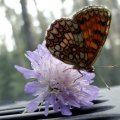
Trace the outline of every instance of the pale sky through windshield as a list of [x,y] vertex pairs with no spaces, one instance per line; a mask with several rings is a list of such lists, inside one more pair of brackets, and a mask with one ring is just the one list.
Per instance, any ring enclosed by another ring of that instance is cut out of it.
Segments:
[[[8,20],[6,18],[5,13],[5,9],[1,7],[0,8],[0,27],[1,25],[0,32],[0,44],[1,44],[5,43],[8,51],[10,52],[14,50],[15,44],[14,39],[12,37],[12,27]],[[61,16],[61,11],[60,13],[62,6],[61,1],[59,0],[36,0],[38,9],[41,11],[45,10],[44,11],[46,17],[49,17],[50,13],[51,11],[55,17],[56,18],[60,18]],[[18,0],[4,0],[6,5],[13,9],[14,9],[17,14],[21,14],[21,8],[20,1]],[[28,11],[34,18],[37,15],[35,7],[33,0],[29,0],[28,3],[27,9],[28,7]],[[69,13],[71,12],[73,3],[73,0],[66,0],[64,4],[65,9],[66,7],[66,12]],[[5,41],[2,40],[6,39],[5,40]],[[68,5],[69,3],[69,7]]]

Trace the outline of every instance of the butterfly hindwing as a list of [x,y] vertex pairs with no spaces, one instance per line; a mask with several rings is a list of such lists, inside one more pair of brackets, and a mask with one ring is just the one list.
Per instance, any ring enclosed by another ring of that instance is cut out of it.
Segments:
[[78,57],[76,60],[76,51],[78,55],[80,53],[75,49],[79,48],[80,43],[84,40],[81,37],[80,30],[77,23],[76,23],[69,19],[64,18],[60,18],[62,19],[59,19],[55,21],[51,24],[50,28],[47,32],[46,41],[47,39],[46,45],[51,53],[57,58],[61,60],[66,63],[70,64],[74,64],[73,65],[77,63]]

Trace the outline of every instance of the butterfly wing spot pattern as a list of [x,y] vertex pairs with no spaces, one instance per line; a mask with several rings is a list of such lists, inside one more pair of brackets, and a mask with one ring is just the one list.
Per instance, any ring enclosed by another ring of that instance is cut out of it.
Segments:
[[107,37],[110,25],[111,19],[111,12],[106,8],[102,6],[89,6],[82,9],[75,14],[73,16],[71,19],[67,18],[63,18],[55,20],[47,31],[46,36],[46,46],[49,50],[53,56],[59,59],[65,63],[69,64],[74,65],[74,68],[78,70],[84,69],[88,71],[92,71],[92,66],[99,53],[105,42]]

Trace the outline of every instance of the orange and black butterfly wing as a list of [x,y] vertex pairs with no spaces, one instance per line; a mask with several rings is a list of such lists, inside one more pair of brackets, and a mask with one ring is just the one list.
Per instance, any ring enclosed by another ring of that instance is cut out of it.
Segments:
[[103,7],[99,6],[90,6],[83,9],[76,13],[73,17],[73,19],[70,19],[62,18],[53,22],[47,32],[46,37],[46,45],[49,50],[52,54],[54,56],[64,62],[68,64],[70,64],[74,65],[74,68],[79,69],[84,69],[88,70],[91,69],[91,66],[95,60],[103,45],[105,41],[109,30],[111,18],[111,14],[109,10]]
[[54,56],[64,62],[68,64],[72,64],[73,65],[78,64],[78,62],[80,58],[79,56],[80,52],[77,50],[81,49],[79,47],[81,43],[83,40],[81,36],[81,32],[79,28],[78,24],[71,20],[72,19],[60,18],[62,19],[55,20],[51,25],[47,32],[46,39],[46,45],[49,50],[52,54]]
[[73,20],[75,20],[79,25],[80,30],[82,31],[81,35],[83,39],[85,45],[87,57],[86,60],[87,58],[86,66],[86,70],[87,68],[89,69],[94,62],[98,54],[103,46],[103,45],[105,42],[106,38],[108,34],[109,29],[111,20],[111,12],[107,9],[105,7],[99,6],[91,6],[87,7],[83,9],[79,12],[77,13],[73,16]]

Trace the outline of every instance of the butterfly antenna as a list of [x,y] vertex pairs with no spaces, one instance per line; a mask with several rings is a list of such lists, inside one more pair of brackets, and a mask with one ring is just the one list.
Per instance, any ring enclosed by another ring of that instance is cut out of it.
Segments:
[[120,68],[120,66],[116,65],[108,65],[104,66],[94,66],[94,68]]
[[110,87],[103,78],[103,76],[102,78],[99,74],[97,75],[101,78],[100,79],[104,84],[109,91],[110,89]]
[[102,77],[100,78],[103,83],[104,83],[108,90],[110,90],[110,86],[106,83],[104,79]]
[[[104,66],[93,66],[96,68],[120,68],[120,66],[116,65],[108,65]],[[100,75],[99,76],[101,80],[110,91],[110,87]]]

